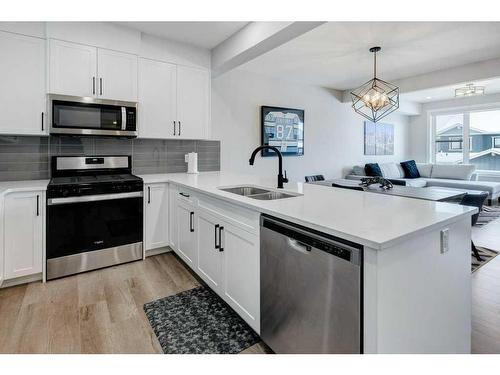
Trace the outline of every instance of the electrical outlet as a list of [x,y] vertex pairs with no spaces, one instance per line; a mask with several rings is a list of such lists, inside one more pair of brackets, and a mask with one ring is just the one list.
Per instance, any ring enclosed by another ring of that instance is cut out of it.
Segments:
[[449,229],[447,228],[440,231],[440,251],[442,254],[448,252],[449,248]]
[[184,158],[186,163],[188,162],[189,155],[187,154],[186,153]]

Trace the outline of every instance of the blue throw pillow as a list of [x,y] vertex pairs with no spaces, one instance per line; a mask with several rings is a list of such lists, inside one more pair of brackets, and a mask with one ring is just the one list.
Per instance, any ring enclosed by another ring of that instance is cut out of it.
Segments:
[[365,172],[367,176],[371,176],[373,177],[378,176],[382,177],[382,172],[378,164],[379,163],[368,163],[366,164],[365,165]]
[[420,176],[416,163],[413,159],[408,161],[402,162],[400,163],[403,169],[405,174],[405,178],[409,178],[410,179],[415,178],[419,178]]

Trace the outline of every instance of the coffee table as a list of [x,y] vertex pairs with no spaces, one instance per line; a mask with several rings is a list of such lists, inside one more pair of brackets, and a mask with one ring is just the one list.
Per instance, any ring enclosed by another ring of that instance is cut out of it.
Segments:
[[[365,192],[405,197],[432,201],[449,202],[459,202],[464,195],[469,194],[478,194],[482,191],[439,187],[417,187],[394,185],[394,188],[388,190],[380,188],[378,183],[364,188]],[[314,184],[328,186],[332,187],[332,183],[349,186],[360,186],[358,180],[336,179],[329,180],[311,182]]]

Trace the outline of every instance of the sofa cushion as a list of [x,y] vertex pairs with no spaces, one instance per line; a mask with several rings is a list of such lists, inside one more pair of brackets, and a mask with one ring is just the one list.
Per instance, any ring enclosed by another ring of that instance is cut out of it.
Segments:
[[384,164],[379,164],[382,174],[383,177],[389,179],[395,179],[402,178],[404,177],[404,173],[403,169],[400,164],[394,163],[382,163]]
[[365,172],[365,168],[362,166],[357,165],[353,167],[352,173],[353,175],[362,176],[366,176]]
[[365,165],[365,172],[367,176],[378,176],[382,177],[382,172],[378,164],[379,163],[368,163],[366,164]]
[[426,163],[416,163],[420,176],[426,178],[430,178],[431,176],[433,165],[434,164]]
[[420,176],[416,163],[413,159],[408,161],[402,162],[400,163],[403,169],[405,174],[404,177],[407,178],[413,179],[414,178],[419,178]]
[[427,182],[425,179],[419,178],[414,178],[408,179],[404,178],[399,180],[404,181],[405,181],[406,185],[406,186],[417,187],[422,187],[422,188],[427,186]]
[[470,180],[471,177],[475,170],[475,166],[468,164],[435,164],[432,168],[431,178],[451,179],[458,180]]
[[450,179],[445,179],[423,178],[427,182],[427,186],[445,187],[461,189],[468,190],[487,191],[490,195],[490,199],[497,197],[500,193],[500,183],[496,182],[482,181],[473,181]]

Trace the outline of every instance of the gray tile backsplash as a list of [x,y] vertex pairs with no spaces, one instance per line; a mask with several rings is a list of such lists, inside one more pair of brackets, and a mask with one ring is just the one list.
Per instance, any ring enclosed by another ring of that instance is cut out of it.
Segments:
[[133,139],[109,138],[101,137],[79,137],[57,136],[46,137],[26,136],[0,136],[0,181],[17,180],[46,179],[50,177],[50,157],[61,155],[132,155],[134,174],[187,172],[187,165],[184,161],[184,155],[189,152],[198,152],[198,165],[200,171],[215,171],[220,170],[220,141],[212,141]]

